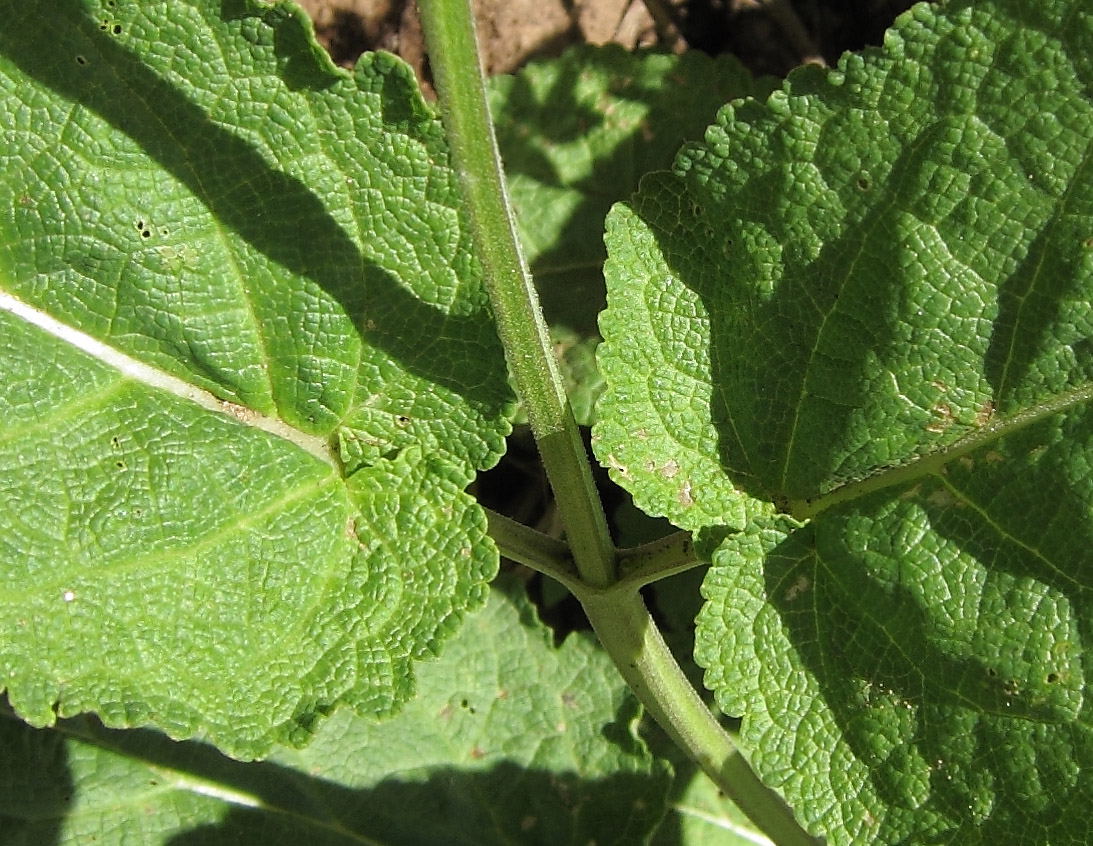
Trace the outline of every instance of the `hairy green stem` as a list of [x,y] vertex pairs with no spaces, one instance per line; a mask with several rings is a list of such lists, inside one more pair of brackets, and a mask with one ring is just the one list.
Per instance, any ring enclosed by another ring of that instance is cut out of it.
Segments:
[[476,250],[482,265],[498,330],[521,402],[524,406],[582,579],[592,584],[607,585],[614,581],[614,550],[581,436],[565,392],[541,309],[519,242],[507,195],[493,125],[490,118],[469,0],[421,0],[419,6],[448,140],[468,208]]
[[603,646],[642,703],[667,732],[765,832],[781,846],[814,846],[814,841],[797,825],[779,797],[761,784],[726,733],[683,675],[639,596],[635,581],[617,582],[616,557],[583,442],[564,391],[538,299],[519,244],[488,109],[469,0],[420,0],[420,9],[447,136],[469,214],[475,248],[482,265],[498,329],[519,396],[524,405],[559,509],[576,572],[576,579],[552,545],[491,517],[491,527],[508,536],[512,553],[542,565],[544,571],[562,580],[583,604]]
[[637,547],[620,550],[618,554],[618,584],[636,589],[648,584],[705,564],[696,555],[691,534],[685,531],[680,531]]
[[574,569],[570,548],[565,542],[546,535],[489,509],[485,509],[489,524],[489,532],[503,556],[557,580],[573,592],[581,582]]
[[636,590],[609,589],[605,591],[583,590],[578,595],[598,637],[615,662],[625,680],[647,710],[672,739],[771,840],[780,846],[817,846],[817,841],[800,827],[790,810],[776,794],[763,785],[723,728],[684,675]]

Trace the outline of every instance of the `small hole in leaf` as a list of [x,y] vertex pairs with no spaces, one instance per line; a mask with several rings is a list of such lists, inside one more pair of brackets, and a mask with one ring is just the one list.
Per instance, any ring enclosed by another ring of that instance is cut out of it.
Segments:
[[1046,677],[1046,681],[1049,685],[1058,682],[1059,678],[1058,674],[1054,672],[1049,672]]
[[396,418],[396,424],[402,427],[408,426],[412,420],[408,417],[403,415],[398,415]]
[[869,189],[870,185],[870,180],[866,177],[860,177],[857,181],[857,186],[860,190],[864,191]]
[[115,24],[112,29],[113,34],[120,35],[122,31],[121,25]]
[[1086,238],[1083,242],[1083,246],[1087,249],[1093,249],[1093,236]]
[[145,229],[141,231],[141,236],[146,239],[150,237],[151,237],[151,231],[147,229]]
[[75,57],[76,62],[81,65],[85,65],[88,63],[86,58],[80,54]]

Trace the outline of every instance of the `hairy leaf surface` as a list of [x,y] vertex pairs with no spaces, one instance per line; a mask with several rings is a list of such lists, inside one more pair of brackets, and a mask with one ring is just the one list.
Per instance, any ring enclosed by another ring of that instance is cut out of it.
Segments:
[[15,710],[36,724],[89,709],[115,727],[154,723],[176,736],[206,735],[233,755],[261,755],[273,741],[304,740],[318,717],[342,701],[370,714],[390,711],[412,693],[411,659],[433,652],[467,607],[480,603],[498,562],[482,514],[462,489],[501,454],[512,401],[438,120],[421,99],[410,71],[391,56],[366,55],[351,75],[333,68],[295,6],[244,0],[136,3],[131,0],[0,1],[0,120],[7,129],[0,153],[0,452],[0,665]]
[[567,392],[579,423],[591,425],[594,402],[604,385],[596,369],[594,352],[600,338],[595,319],[604,305],[604,264],[603,222],[612,204],[631,195],[644,173],[669,167],[684,140],[697,140],[720,106],[732,98],[769,92],[774,80],[753,78],[734,57],[726,55],[713,59],[695,50],[680,56],[657,52],[628,53],[617,45],[580,45],[553,59],[536,60],[514,75],[491,79],[491,108],[525,253],[531,266],[567,382]]
[[695,654],[724,711],[744,716],[742,734],[762,778],[782,790],[807,826],[836,843],[967,842],[1070,843],[1089,841],[1093,750],[1085,675],[1093,629],[1093,489],[1089,469],[1093,459],[1093,166],[1093,16],[1081,1],[920,5],[901,18],[881,49],[844,58],[836,70],[802,69],[767,101],[727,106],[701,143],[680,153],[673,172],[648,178],[633,203],[616,207],[608,221],[609,293],[600,363],[608,384],[595,433],[597,454],[644,507],[698,533],[715,563],[706,581]]
[[573,636],[557,649],[518,585],[509,581],[451,640],[440,659],[418,667],[419,696],[393,720],[381,723],[342,710],[323,725],[307,750],[276,750],[268,762],[245,764],[229,761],[205,745],[172,743],[153,731],[109,732],[82,720],[68,721],[49,733],[0,717],[0,737],[8,764],[0,778],[0,826],[11,842],[77,844],[108,830],[114,842],[192,844],[423,844],[636,844],[645,842],[663,814],[670,774],[632,733],[638,709],[609,660],[588,637]]

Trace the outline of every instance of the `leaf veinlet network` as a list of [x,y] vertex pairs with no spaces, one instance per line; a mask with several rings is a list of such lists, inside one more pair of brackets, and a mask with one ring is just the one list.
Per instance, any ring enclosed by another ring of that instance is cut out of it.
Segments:
[[[181,3],[164,8],[108,1],[49,8],[17,3],[0,38],[5,112],[13,131],[4,151],[4,296],[26,308],[3,310],[5,384],[13,386],[3,442],[6,489],[4,531],[13,548],[4,653],[8,695],[17,712],[38,725],[88,710],[116,727],[153,723],[182,738],[202,734],[239,758],[265,755],[274,743],[306,741],[321,714],[344,702],[365,713],[388,714],[412,695],[412,662],[435,651],[467,609],[481,606],[498,561],[481,512],[463,490],[476,471],[497,462],[512,405],[502,359],[467,243],[442,133],[407,68],[388,57],[372,56],[350,77],[313,52],[301,13],[284,5]],[[46,433],[24,426],[49,407],[72,409]],[[75,652],[70,643],[102,643],[102,655]],[[408,250],[408,236],[431,236]]]
[[[0,781],[0,830],[28,843],[83,842],[89,838],[313,842],[696,843],[762,834],[781,846],[982,842],[1043,846],[1091,840],[1087,684],[1093,537],[1093,190],[1088,151],[1093,131],[1093,14],[1083,0],[966,0],[912,8],[875,48],[774,80],[754,79],[732,59],[583,46],[485,83],[467,0],[421,0],[438,105],[427,104],[409,67],[388,54],[365,54],[351,72],[333,66],[303,12],[286,0],[0,0],[0,331],[0,749],[17,778]],[[577,424],[592,425],[592,451],[629,497],[604,496]],[[592,633],[545,626],[535,606],[590,622]],[[495,475],[516,419],[521,452]],[[499,575],[501,555],[537,572]],[[558,580],[577,602],[560,601],[541,577]]]
[[[714,563],[704,585],[695,654],[724,711],[743,716],[743,736],[764,779],[783,785],[795,808],[842,796],[831,814],[854,841],[904,842],[973,824],[983,831],[1033,830],[1052,812],[1079,834],[1087,823],[1061,809],[1090,789],[1068,762],[1084,744],[1084,643],[1088,624],[1089,487],[1083,471],[1088,420],[1091,261],[1085,242],[1091,186],[1083,153],[1092,119],[1083,41],[1061,8],[1008,18],[999,4],[990,10],[963,7],[942,18],[919,8],[881,53],[846,58],[836,73],[802,70],[764,105],[747,102],[728,106],[702,143],[683,150],[671,175],[653,176],[608,222],[608,311],[603,321],[607,391],[599,408],[598,451],[629,470],[617,477],[643,505],[698,533]],[[1032,809],[1024,797],[1046,778],[1066,797]],[[1024,749],[1026,768],[994,761],[998,744]],[[1029,69],[1030,58],[1051,68],[1059,89]],[[942,55],[955,59],[948,75],[928,63]],[[696,398],[665,412],[666,398]],[[677,469],[669,479],[657,471],[670,459]]]

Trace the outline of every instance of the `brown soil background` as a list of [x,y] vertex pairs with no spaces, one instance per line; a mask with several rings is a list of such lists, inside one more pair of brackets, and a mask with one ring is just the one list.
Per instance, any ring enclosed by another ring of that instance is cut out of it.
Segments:
[[[711,54],[732,53],[754,72],[781,76],[804,61],[823,61],[832,65],[844,51],[880,43],[884,31],[912,0],[658,0],[474,0],[480,43],[487,74],[513,72],[533,57],[558,55],[571,44],[617,42],[628,48],[658,45],[674,50],[701,49]],[[415,0],[300,0],[314,22],[319,39],[339,64],[350,67],[362,51],[382,49],[398,54],[415,69],[429,91],[427,62]],[[663,9],[658,28],[648,8]]]

